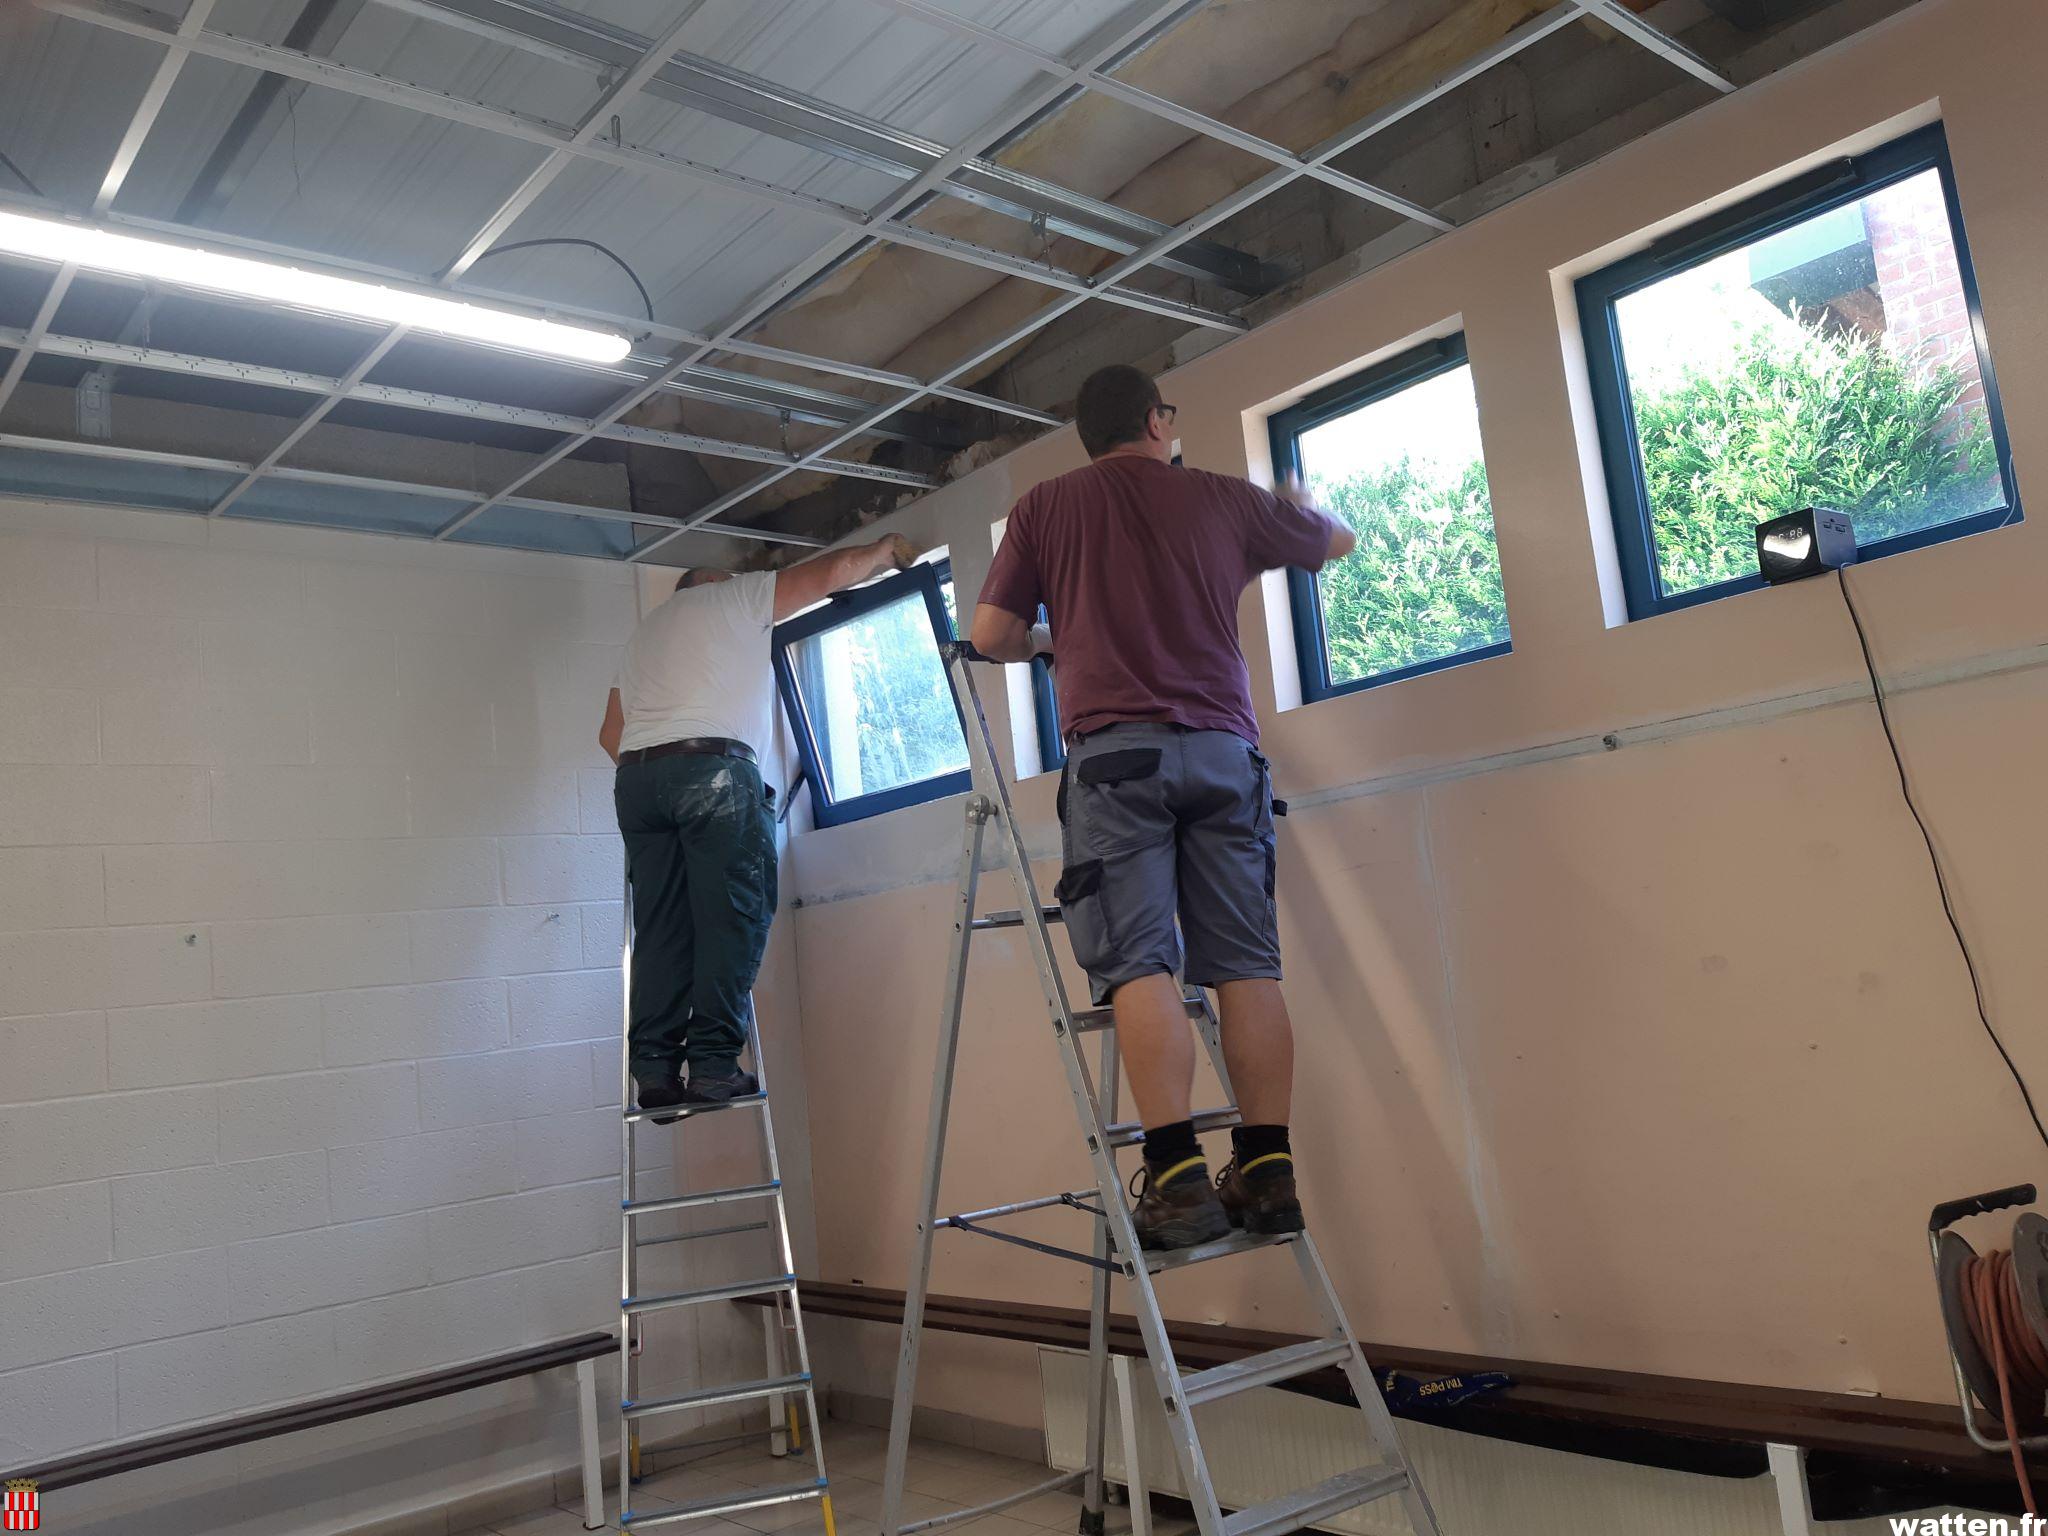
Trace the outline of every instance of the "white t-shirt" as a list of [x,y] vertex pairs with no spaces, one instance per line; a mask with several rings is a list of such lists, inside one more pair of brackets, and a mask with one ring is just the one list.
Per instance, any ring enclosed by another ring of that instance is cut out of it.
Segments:
[[753,746],[769,783],[777,695],[770,655],[776,573],[755,571],[676,592],[638,625],[628,644],[617,678],[624,718],[620,750],[644,748],[676,740],[705,737],[731,738]]

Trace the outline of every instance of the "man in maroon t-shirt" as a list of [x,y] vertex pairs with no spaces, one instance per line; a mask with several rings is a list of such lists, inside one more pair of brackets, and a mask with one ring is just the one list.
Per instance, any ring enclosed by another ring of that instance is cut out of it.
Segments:
[[[1275,845],[1268,764],[1262,756],[1236,618],[1241,592],[1262,571],[1288,565],[1314,570],[1354,548],[1353,533],[1294,486],[1280,496],[1242,480],[1172,465],[1173,410],[1139,369],[1117,366],[1091,375],[1078,394],[1078,429],[1092,464],[1034,487],[1014,507],[972,622],[973,644],[994,660],[1024,661],[1043,646],[1031,620],[1048,609],[1068,757],[1060,792],[1064,867],[1055,895],[1097,1004],[1113,1003],[1123,1064],[1145,1129],[1146,1185],[1134,1216],[1144,1246],[1177,1249],[1225,1235],[1233,1224],[1266,1235],[1303,1229],[1288,1138],[1293,1042],[1283,996],[1274,894]],[[1230,1163],[1212,1187],[1190,1115],[1194,1052],[1180,986],[1181,935],[1186,936],[1186,981],[1217,990],[1226,1060],[1241,1114]]]

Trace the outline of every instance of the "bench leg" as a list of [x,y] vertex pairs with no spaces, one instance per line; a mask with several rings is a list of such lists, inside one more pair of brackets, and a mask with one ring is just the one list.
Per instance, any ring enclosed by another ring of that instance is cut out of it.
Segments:
[[1806,1453],[1802,1448],[1772,1443],[1768,1448],[1768,1463],[1775,1482],[1782,1526],[1785,1536],[1817,1536],[1817,1528],[1812,1518],[1805,1471]]
[[577,1364],[583,1498],[583,1523],[586,1530],[605,1529],[604,1490],[599,1431],[599,1412],[596,1361],[586,1358]]
[[1131,1356],[1117,1353],[1110,1358],[1117,1396],[1131,1536],[1151,1536],[1148,1483],[1141,1459],[1137,1410],[1137,1396],[1134,1390]]

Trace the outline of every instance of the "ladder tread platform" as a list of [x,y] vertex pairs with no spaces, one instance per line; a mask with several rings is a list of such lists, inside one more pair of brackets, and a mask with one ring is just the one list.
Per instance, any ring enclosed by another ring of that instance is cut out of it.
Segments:
[[[1019,908],[992,911],[972,920],[972,929],[983,930],[1020,927],[1024,925],[1023,910]],[[1040,908],[1042,919],[1048,923],[1063,922],[1063,913],[1057,905],[1045,905]]]
[[[1090,1033],[1115,1027],[1114,1007],[1105,1006],[1075,1011],[1072,1015],[1074,1033]],[[1182,1001],[1190,1019],[1200,1019],[1206,1007],[1205,1000],[1197,995],[1183,997]]]
[[1296,1233],[1265,1235],[1236,1231],[1227,1236],[1186,1248],[1163,1251],[1143,1250],[1146,1272],[1154,1275],[1234,1255],[1292,1243],[1302,1234]]
[[631,1109],[623,1111],[623,1119],[629,1123],[650,1123],[666,1125],[685,1119],[725,1110],[766,1106],[767,1094],[761,1093],[708,1104],[683,1104],[651,1110]]
[[820,1478],[813,1481],[752,1489],[743,1495],[714,1497],[659,1510],[638,1514],[628,1511],[619,1518],[623,1530],[644,1530],[825,1496],[828,1491],[827,1480]]
[[782,1182],[778,1179],[764,1183],[622,1202],[621,1211],[629,1217],[663,1213],[779,1195],[782,1189]]
[[1224,1536],[1283,1536],[1360,1505],[1405,1490],[1409,1485],[1408,1473],[1398,1466],[1375,1465],[1345,1472],[1301,1490],[1227,1516],[1223,1524]]
[[[1237,1126],[1242,1123],[1241,1115],[1235,1105],[1195,1111],[1191,1118],[1196,1133],[1200,1134]],[[1140,1145],[1144,1142],[1144,1130],[1141,1122],[1133,1120],[1113,1123],[1105,1127],[1111,1147],[1119,1148]]]
[[698,1389],[672,1396],[640,1402],[626,1400],[621,1402],[621,1411],[628,1420],[635,1420],[663,1413],[785,1395],[801,1390],[813,1380],[807,1371],[786,1376]]
[[1347,1360],[1352,1349],[1347,1339],[1329,1337],[1274,1349],[1190,1374],[1182,1378],[1182,1395],[1189,1409],[1258,1387],[1277,1384]]
[[623,1313],[635,1316],[670,1308],[728,1300],[735,1300],[782,1291],[794,1293],[798,1277],[791,1273],[775,1277],[712,1286],[653,1296],[625,1298],[621,1304]]

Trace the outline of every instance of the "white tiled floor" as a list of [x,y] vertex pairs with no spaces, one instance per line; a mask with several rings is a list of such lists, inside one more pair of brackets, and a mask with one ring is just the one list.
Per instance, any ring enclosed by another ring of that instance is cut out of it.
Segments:
[[[1045,1480],[1053,1474],[1041,1465],[935,1441],[912,1444],[905,1515],[915,1520],[991,1499]],[[658,1473],[635,1487],[635,1510],[649,1511],[745,1488],[791,1482],[803,1476],[804,1461],[770,1457],[764,1445],[736,1447],[692,1464]],[[828,1423],[825,1442],[838,1536],[878,1536],[886,1437],[880,1429]],[[823,1520],[816,1502],[801,1502],[738,1512],[728,1519],[703,1519],[673,1529],[696,1536],[823,1536]],[[1047,1494],[959,1528],[984,1536],[1074,1536],[1081,1501],[1075,1493]],[[577,1505],[564,1506],[460,1533],[464,1536],[585,1536]],[[1193,1523],[1154,1513],[1153,1536],[1191,1536]],[[1112,1507],[1108,1513],[1109,1532],[1129,1531],[1126,1512]]]

